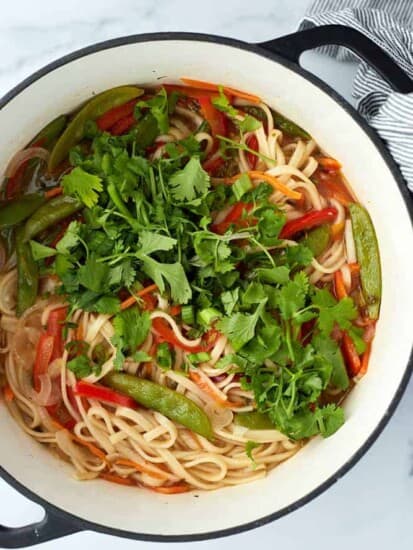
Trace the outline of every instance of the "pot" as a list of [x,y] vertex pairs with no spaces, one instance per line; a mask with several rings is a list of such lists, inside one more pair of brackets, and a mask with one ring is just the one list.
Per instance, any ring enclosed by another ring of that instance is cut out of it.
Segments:
[[111,87],[126,83],[159,83],[177,81],[181,75],[223,84],[255,93],[309,131],[328,153],[339,160],[360,201],[368,208],[376,228],[381,255],[383,276],[383,302],[368,373],[344,403],[347,422],[334,436],[325,440],[315,438],[290,460],[277,467],[266,479],[220,491],[169,496],[109,484],[101,480],[79,483],[70,476],[69,467],[21,431],[4,406],[0,407],[1,448],[0,459],[2,477],[23,494],[44,507],[46,513],[42,522],[19,528],[0,527],[0,547],[18,547],[34,544],[86,529],[137,539],[157,541],[191,541],[224,536],[260,526],[293,511],[323,492],[342,476],[361,458],[381,432],[398,404],[412,371],[410,314],[413,310],[411,283],[413,264],[412,204],[401,175],[382,142],[356,111],[329,87],[299,67],[298,58],[304,50],[331,43],[345,45],[367,61],[400,92],[413,91],[413,83],[393,61],[373,43],[354,30],[339,26],[328,26],[296,33],[279,39],[255,45],[216,36],[178,33],[139,35],[107,41],[70,54],[40,70],[7,94],[0,102],[0,166],[4,168],[12,154],[26,144],[36,131],[59,114],[71,111],[94,94]]

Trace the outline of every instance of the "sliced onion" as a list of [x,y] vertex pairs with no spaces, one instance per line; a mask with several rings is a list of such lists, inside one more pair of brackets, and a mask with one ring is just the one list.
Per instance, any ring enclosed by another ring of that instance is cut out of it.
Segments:
[[352,227],[352,223],[350,219],[347,219],[345,223],[345,240],[347,259],[348,263],[353,263],[357,262],[357,259],[355,246]]
[[53,385],[50,375],[45,373],[46,374],[37,375],[40,383],[40,391],[36,392],[33,388],[30,388],[29,396],[33,401],[36,404],[40,406],[49,406],[54,405],[59,402],[61,397],[57,385]]
[[227,426],[232,423],[233,419],[233,413],[230,409],[222,407],[216,407],[213,403],[209,403],[205,405],[204,409],[206,413],[210,419],[213,426],[217,431]]
[[7,166],[5,173],[5,177],[9,178],[13,177],[20,166],[24,163],[33,158],[39,158],[47,162],[50,154],[47,150],[41,147],[30,147],[17,152],[12,158]]

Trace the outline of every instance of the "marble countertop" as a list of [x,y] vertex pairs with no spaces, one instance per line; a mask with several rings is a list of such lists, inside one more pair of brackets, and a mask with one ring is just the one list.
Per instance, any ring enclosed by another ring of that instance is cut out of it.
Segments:
[[[294,31],[310,0],[255,0],[251,2],[235,0],[199,2],[188,0],[87,0],[50,1],[15,0],[3,4],[0,22],[0,97],[21,80],[45,64],[73,50],[92,43],[127,34],[162,31],[189,31],[231,36],[253,42],[263,41]],[[179,550],[213,547],[218,550],[259,548],[267,550],[279,547],[288,550],[326,550],[332,547],[336,550],[395,547],[399,550],[412,550],[413,535],[410,523],[413,506],[413,383],[411,383],[398,409],[381,436],[368,453],[348,474],[325,493],[298,511],[274,523],[246,533],[215,541],[173,545]],[[17,526],[40,520],[43,514],[41,508],[26,499],[0,479],[0,522],[4,525]],[[351,83],[355,70],[353,64],[341,64],[312,52],[303,56],[304,66],[325,80],[351,102]],[[104,550],[142,547],[146,544],[88,532],[43,544],[38,548],[62,550],[73,547]],[[165,544],[155,543],[150,546],[155,550],[165,549]]]

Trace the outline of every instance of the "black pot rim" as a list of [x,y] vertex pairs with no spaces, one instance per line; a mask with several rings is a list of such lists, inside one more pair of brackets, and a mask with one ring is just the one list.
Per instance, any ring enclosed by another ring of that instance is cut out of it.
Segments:
[[[135,43],[174,40],[194,41],[225,45],[260,55],[286,67],[318,87],[336,101],[356,122],[364,131],[372,142],[388,166],[397,184],[407,209],[413,227],[413,203],[401,174],[390,154],[377,134],[348,102],[327,84],[301,67],[277,54],[268,51],[257,45],[247,43],[237,39],[208,34],[177,32],[160,32],[130,35],[104,41],[79,49],[48,64],[25,79],[0,99],[0,110],[19,94],[35,82],[52,71],[73,61],[97,52]],[[369,449],[384,429],[399,404],[413,371],[413,344],[410,356],[402,379],[389,406],[384,413],[379,423],[364,443],[340,469],[316,488],[287,507],[253,521],[229,528],[207,532],[179,535],[156,535],[134,532],[113,528],[86,520],[53,505],[26,487],[0,466],[0,476],[22,494],[64,520],[81,530],[93,530],[98,532],[131,539],[156,542],[185,542],[207,540],[236,534],[262,526],[300,508],[321,494],[342,477],[354,466]]]

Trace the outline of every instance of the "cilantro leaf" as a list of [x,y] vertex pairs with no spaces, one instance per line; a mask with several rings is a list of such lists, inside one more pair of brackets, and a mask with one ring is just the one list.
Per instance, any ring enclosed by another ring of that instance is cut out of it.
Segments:
[[44,245],[34,240],[30,240],[30,246],[32,254],[34,260],[37,261],[50,257],[55,256],[57,251],[53,248]]
[[228,317],[226,317],[220,320],[217,325],[218,330],[224,333],[229,339],[235,351],[239,350],[254,337],[256,325],[265,303],[261,303],[253,314],[236,313]]
[[56,246],[56,250],[61,254],[70,254],[70,250],[76,246],[79,242],[79,237],[81,223],[77,221],[72,221],[67,228],[63,236],[58,242]]
[[172,299],[179,304],[184,304],[188,302],[192,295],[192,291],[183,267],[180,263],[176,262],[171,264],[161,263],[150,257],[142,255],[140,258],[143,262],[143,270],[155,283],[162,294],[165,290],[165,280],[169,285]]
[[210,186],[210,179],[208,174],[202,167],[198,157],[192,157],[183,169],[173,174],[169,181],[169,185],[173,199],[179,203],[189,203],[195,199],[206,194]]
[[61,183],[65,194],[79,199],[86,206],[90,208],[97,204],[99,194],[103,189],[102,181],[100,177],[89,173],[85,171],[80,167],[75,167],[70,173],[63,176]]
[[304,272],[298,272],[294,277],[294,279],[283,286],[277,293],[277,297],[276,299],[282,318],[286,320],[291,319],[297,311],[304,307],[309,287],[309,283],[308,278]]
[[220,298],[224,308],[226,315],[231,315],[239,300],[239,287],[234,288],[236,289],[226,291],[221,294]]
[[168,251],[172,249],[176,244],[177,240],[159,233],[150,232],[150,231],[145,230],[140,233],[139,240],[141,247],[138,253],[147,255],[157,251]]
[[85,355],[80,355],[67,362],[67,368],[75,374],[76,378],[80,379],[84,378],[88,376],[92,373],[92,364],[89,358]]
[[315,348],[317,353],[323,357],[332,367],[332,372],[330,381],[333,386],[342,390],[346,390],[349,385],[349,379],[341,352],[338,346],[330,337],[319,334],[313,337],[311,343]]
[[102,293],[106,288],[107,277],[109,273],[109,269],[108,265],[102,262],[98,262],[98,260],[94,254],[91,254],[84,264],[78,269],[78,280],[81,285],[90,290],[96,293]]
[[113,321],[114,331],[114,335],[111,340],[117,350],[114,363],[116,369],[121,370],[126,356],[134,354],[139,346],[144,342],[149,332],[151,323],[149,313],[145,312],[140,313],[137,308],[130,308],[119,313],[115,316]]
[[164,134],[168,132],[169,128],[169,119],[168,114],[174,110],[174,100],[176,96],[174,95],[172,100],[169,104],[166,89],[162,88],[159,92],[149,100],[142,100],[137,103],[135,109],[135,117],[140,118],[142,109],[147,108],[151,113],[158,123],[159,131]]
[[317,325],[321,333],[330,334],[334,327],[335,323],[337,323],[341,329],[345,330],[351,328],[351,323],[358,315],[357,310],[352,299],[348,297],[344,298],[337,303],[331,295],[332,302],[327,296],[328,291],[324,290],[324,292],[317,289],[313,298],[313,303],[320,307],[319,315],[317,321]]

